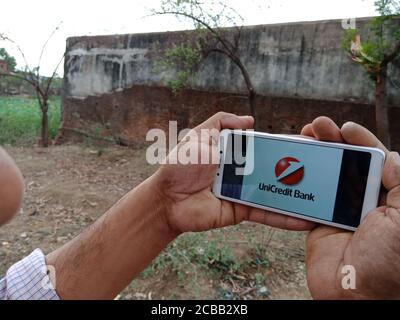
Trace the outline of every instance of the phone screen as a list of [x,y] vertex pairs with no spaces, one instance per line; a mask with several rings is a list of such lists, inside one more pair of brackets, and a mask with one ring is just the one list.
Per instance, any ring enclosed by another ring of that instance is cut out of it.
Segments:
[[[338,147],[320,146],[305,142],[296,142],[272,139],[265,137],[254,137],[252,151],[249,152],[247,135],[229,134],[225,156],[234,161],[225,161],[222,181],[221,195],[226,197],[297,214],[353,227],[358,227],[360,223],[371,160],[371,153],[361,151],[345,150]],[[245,167],[252,161],[252,169],[250,174],[246,175],[238,174],[236,169]],[[234,160],[238,158],[238,152],[246,161],[239,164]],[[237,138],[241,139],[241,143],[236,143]]]

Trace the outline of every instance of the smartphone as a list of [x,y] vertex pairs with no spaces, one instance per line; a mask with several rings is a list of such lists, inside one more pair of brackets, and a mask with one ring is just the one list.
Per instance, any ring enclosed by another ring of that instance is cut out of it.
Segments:
[[223,130],[220,135],[219,146],[220,162],[213,185],[213,192],[218,198],[298,218],[353,231],[357,228],[370,211],[377,207],[385,158],[384,152],[379,149],[341,144],[316,141],[305,138],[237,130]]

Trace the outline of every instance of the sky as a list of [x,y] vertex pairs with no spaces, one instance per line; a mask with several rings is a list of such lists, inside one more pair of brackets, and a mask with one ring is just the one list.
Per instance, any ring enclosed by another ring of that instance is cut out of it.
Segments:
[[[181,30],[190,28],[189,24],[179,21],[174,16],[150,17],[151,9],[156,8],[160,5],[161,0],[70,0],[66,1],[54,0],[13,0],[11,1],[2,1],[0,5],[0,32],[12,38],[22,49],[31,68],[37,66],[42,47],[54,29],[60,24],[59,29],[48,43],[42,59],[41,68],[42,75],[50,75],[60,60],[65,50],[65,39],[72,36],[152,32]],[[244,24],[249,25],[304,21],[312,21],[329,19],[366,17],[375,15],[374,0],[228,0],[224,1],[239,12],[244,19]],[[0,41],[0,47],[4,47],[17,58],[18,68],[25,66],[24,60],[13,45]],[[62,75],[62,64],[58,70],[58,74]]]

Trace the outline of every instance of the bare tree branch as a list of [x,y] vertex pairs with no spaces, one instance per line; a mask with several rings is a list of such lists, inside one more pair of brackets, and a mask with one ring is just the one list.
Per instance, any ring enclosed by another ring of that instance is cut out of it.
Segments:
[[20,74],[14,73],[4,73],[0,74],[1,78],[7,76],[22,80],[30,84],[34,88],[42,115],[41,136],[43,147],[48,147],[48,105],[50,89],[59,67],[65,57],[65,52],[55,68],[50,78],[47,78],[47,83],[44,79],[46,78],[40,75],[40,69],[43,55],[50,40],[59,29],[61,22],[52,32],[49,37],[45,42],[41,50],[37,67],[31,70],[24,53],[19,45],[11,39],[3,34],[0,34],[0,40],[8,41],[17,47],[17,48],[24,60],[26,65],[25,67],[26,71],[22,71]]
[[48,93],[52,83],[54,79],[58,69],[65,57],[66,56],[66,52],[65,51],[62,57],[59,61],[55,69],[54,70],[54,71],[48,82],[45,92]]
[[3,34],[0,34],[0,40],[7,41],[14,45],[17,49],[21,55],[24,61],[26,69],[27,69],[28,73],[33,74],[32,70],[29,68],[29,64],[28,63],[25,55],[23,51],[19,45],[13,40],[7,36]]
[[[235,65],[239,68],[245,82],[248,93],[248,97],[251,114],[255,116],[256,96],[255,91],[249,74],[239,55],[240,40],[242,36],[243,26],[236,23],[235,17],[240,18],[243,22],[243,19],[237,11],[227,5],[221,0],[212,1],[212,9],[208,12],[204,9],[207,5],[207,1],[187,0],[163,0],[160,10],[153,9],[151,16],[158,15],[173,15],[179,19],[181,17],[191,20],[197,33],[197,40],[198,48],[193,49],[196,51],[199,47],[203,61],[208,58],[211,53],[215,52],[226,56]],[[188,70],[180,71],[178,78],[172,87],[173,91],[177,87],[181,87],[187,84],[188,75],[194,72],[192,68]],[[224,27],[228,24],[232,24],[234,28],[232,33],[232,28]],[[180,59],[186,59],[184,54]],[[200,61],[196,64],[200,65]]]
[[15,73],[11,73],[11,72],[9,73],[0,73],[0,77],[11,77],[22,80],[28,83],[33,86],[36,91],[37,91],[42,95],[44,94],[42,90],[38,84],[33,80],[31,80],[27,77],[21,76]]
[[[46,48],[48,43],[59,29],[62,23],[63,23],[61,20],[60,22],[57,26],[52,32],[42,47],[38,62],[37,67],[37,76],[39,79],[39,73],[41,65],[41,61]],[[56,69],[58,68],[59,64],[58,64]]]
[[228,46],[231,45],[233,48],[232,44],[227,43],[227,41],[221,37],[221,35],[213,28],[211,26],[200,19],[191,14],[175,11],[162,11],[160,12],[156,11],[152,14],[155,15],[171,15],[182,16],[193,20],[198,23],[204,27],[219,40],[222,45],[229,51],[232,49]]
[[235,35],[234,45],[235,51],[234,53],[237,54],[237,52],[239,49],[239,45],[241,38],[243,27],[242,25],[241,27],[239,27]]
[[400,41],[395,47],[389,54],[385,55],[385,56],[381,64],[381,66],[385,67],[386,66],[390,63],[399,55],[400,55]]

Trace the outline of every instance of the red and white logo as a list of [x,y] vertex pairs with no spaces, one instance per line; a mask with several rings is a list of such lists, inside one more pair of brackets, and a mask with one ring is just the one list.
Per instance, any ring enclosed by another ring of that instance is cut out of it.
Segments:
[[295,185],[301,182],[303,178],[304,174],[304,164],[295,158],[291,157],[286,157],[280,160],[279,160],[275,167],[275,173],[278,181],[286,185]]

